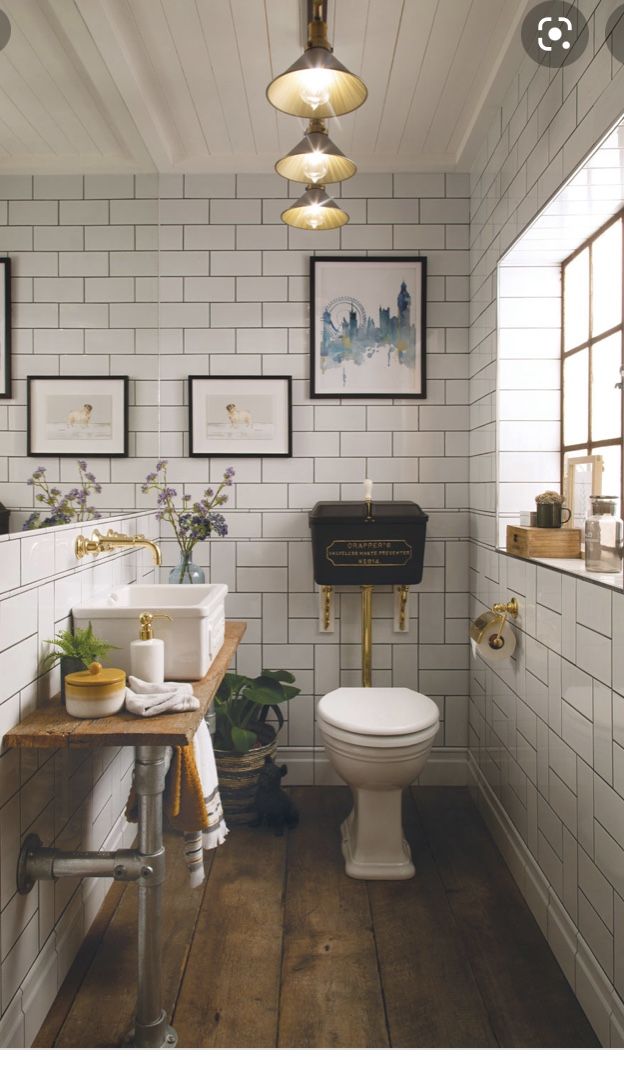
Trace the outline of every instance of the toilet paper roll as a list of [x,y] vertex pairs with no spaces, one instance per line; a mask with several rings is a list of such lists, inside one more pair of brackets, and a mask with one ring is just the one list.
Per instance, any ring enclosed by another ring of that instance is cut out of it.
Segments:
[[482,639],[478,644],[471,640],[471,645],[473,645],[473,654],[475,650],[481,656],[483,660],[490,664],[495,664],[509,659],[515,650],[516,640],[513,630],[506,620],[501,633],[501,637],[503,640],[503,646],[499,649],[495,649],[491,647],[489,642],[490,638],[497,636],[499,631],[499,625],[494,622],[485,631]]

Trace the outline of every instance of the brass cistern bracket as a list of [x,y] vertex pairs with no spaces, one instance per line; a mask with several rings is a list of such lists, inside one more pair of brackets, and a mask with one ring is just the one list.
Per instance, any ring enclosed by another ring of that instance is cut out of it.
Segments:
[[408,630],[409,619],[408,614],[408,605],[409,585],[402,584],[396,588],[395,599],[395,631],[404,632]]
[[321,630],[326,633],[334,632],[333,595],[333,587],[330,585],[322,585],[320,592],[321,605],[320,614],[320,618]]
[[81,535],[77,536],[75,543],[75,556],[79,561],[88,554],[96,557],[102,552],[109,552],[125,548],[136,548],[144,546],[151,550],[155,565],[161,565],[161,554],[160,549],[154,541],[147,539],[142,533],[132,536],[117,532],[111,529],[104,535],[96,529],[92,533],[91,538]]

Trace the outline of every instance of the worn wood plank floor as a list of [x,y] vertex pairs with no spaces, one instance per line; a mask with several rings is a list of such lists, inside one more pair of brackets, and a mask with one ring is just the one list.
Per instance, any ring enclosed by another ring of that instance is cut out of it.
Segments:
[[[360,882],[345,877],[337,830],[350,805],[347,788],[292,788],[301,816],[299,828],[278,839],[267,829],[237,829],[208,862],[204,888],[189,891],[181,846],[176,836],[168,840],[168,877],[165,890],[163,966],[165,1007],[184,1047],[467,1047],[598,1047],[596,1038],[465,789],[415,788],[405,798],[405,826],[418,874],[404,882]],[[124,1044],[133,1018],[136,950],[136,888],[113,887],[37,1038],[35,1047],[114,1047]]]

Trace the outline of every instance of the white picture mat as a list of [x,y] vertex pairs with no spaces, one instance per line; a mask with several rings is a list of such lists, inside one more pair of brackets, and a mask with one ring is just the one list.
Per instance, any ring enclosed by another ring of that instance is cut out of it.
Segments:
[[[85,378],[73,380],[36,379],[30,382],[30,452],[37,454],[45,453],[77,455],[83,452],[92,455],[124,454],[125,445],[125,380],[101,380]],[[93,407],[88,419],[72,418],[73,414],[80,414],[86,404]]]
[[[354,263],[337,261],[320,261],[315,265],[314,288],[315,344],[315,394],[386,394],[391,397],[424,392],[422,350],[422,298],[423,264],[419,262],[391,261],[380,262],[372,260]],[[394,348],[374,343],[367,347],[367,356],[360,365],[348,358],[338,366],[322,366],[321,350],[323,342],[324,310],[331,309],[333,323],[349,315],[351,300],[360,324],[362,315],[376,327],[380,327],[380,309],[389,309],[390,316],[397,315],[397,298],[404,282],[411,300],[409,312],[411,324],[415,327],[415,363],[413,367],[402,365]]]
[[[290,447],[289,379],[247,379],[239,376],[230,379],[195,379],[191,381],[192,402],[191,453],[228,455],[263,454],[287,455]],[[227,405],[236,407],[228,411]]]

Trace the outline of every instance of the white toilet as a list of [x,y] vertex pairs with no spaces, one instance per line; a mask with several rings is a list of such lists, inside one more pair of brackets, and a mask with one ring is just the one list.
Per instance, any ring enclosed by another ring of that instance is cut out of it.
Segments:
[[422,770],[428,758],[439,724],[439,709],[430,698],[405,687],[342,687],[323,696],[318,702],[318,721],[323,742],[332,766],[351,788],[353,796],[353,809],[342,825],[342,848],[348,876],[361,879],[409,879],[415,872],[409,847],[403,836],[401,809],[402,792]]

